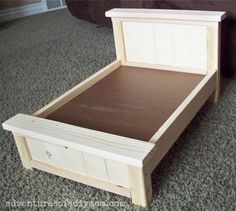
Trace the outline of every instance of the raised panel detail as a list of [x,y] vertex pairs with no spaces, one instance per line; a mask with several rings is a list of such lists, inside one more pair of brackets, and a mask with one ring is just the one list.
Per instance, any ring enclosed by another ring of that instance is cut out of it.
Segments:
[[153,25],[152,23],[136,23],[125,22],[124,24],[123,22],[124,37],[125,47],[127,60],[135,62],[136,61],[141,61],[145,63],[155,63],[156,57],[156,49],[154,44],[155,42],[153,30],[154,30]]
[[172,44],[173,40],[172,35],[172,29],[170,24],[154,24],[156,44],[155,46],[157,53],[157,58],[156,63],[161,64],[169,64],[169,65],[173,64],[173,54],[169,52],[171,52],[173,47]]
[[[190,51],[189,38],[189,27],[185,25],[171,25],[172,30],[171,32],[172,40],[172,44],[173,62],[172,66],[187,67],[191,67],[191,64],[189,64],[189,55]],[[170,54],[172,53],[170,52],[169,52]]]
[[124,187],[129,187],[128,167],[122,163],[116,161],[110,160],[106,160],[106,164],[108,173],[109,180],[111,183],[118,184]]
[[190,57],[189,55],[190,63],[191,65],[197,68],[199,68],[203,69],[207,67],[207,28],[202,26],[189,26],[189,39]]
[[99,179],[103,180],[108,181],[108,176],[106,167],[105,163],[105,159],[102,158],[91,154],[85,153],[84,154],[84,159],[86,166],[87,174],[90,175],[91,175],[96,178]]
[[207,66],[207,26],[198,26],[178,24],[154,23],[124,22],[123,22],[123,32],[124,36],[126,60],[129,62],[144,63],[155,64],[171,66],[188,68],[199,69],[199,73],[205,73]]
[[43,141],[30,138],[26,138],[28,146],[31,156],[33,160],[38,161],[70,171],[93,178],[111,183],[117,185],[128,188],[130,187],[129,183],[128,172],[127,164],[112,160],[108,159],[88,153],[77,150],[71,149],[66,146],[56,145]]
[[61,153],[62,159],[66,161],[66,168],[70,169],[77,172],[81,172],[79,173],[85,175],[87,174],[85,165],[84,164],[83,156],[81,152],[67,148],[63,149],[62,147]]

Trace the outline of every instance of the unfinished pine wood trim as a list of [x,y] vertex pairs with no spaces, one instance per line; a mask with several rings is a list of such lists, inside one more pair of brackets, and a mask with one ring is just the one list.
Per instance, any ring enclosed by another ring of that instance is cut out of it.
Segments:
[[220,22],[225,16],[225,12],[221,11],[210,11],[190,10],[176,10],[156,9],[132,9],[117,8],[109,10],[105,13],[106,17],[117,18],[136,18],[159,19],[184,20],[203,21],[207,21]]
[[46,142],[63,146],[77,150],[89,153],[109,159],[125,163],[131,165],[142,167],[144,159],[154,146],[154,144],[138,140],[120,136],[102,132],[84,128],[46,119],[36,117],[28,115],[20,114],[15,115],[15,116],[3,123],[3,128],[10,131],[17,133],[24,134],[25,136],[44,141]]
[[18,151],[20,156],[21,161],[23,165],[26,169],[28,169],[32,170],[31,164],[30,162],[32,159],[30,153],[25,137],[16,133],[13,133],[13,134],[17,148]]
[[199,74],[203,74],[201,75],[207,74],[207,70],[201,69],[189,68],[181,67],[166,65],[155,64],[143,63],[131,62],[127,62],[126,61],[125,66],[138,67],[148,68],[153,69],[157,69],[170,71],[181,72],[188,73]]
[[149,173],[143,170],[145,169],[141,168],[138,168],[133,166],[129,166],[128,169],[130,181],[130,186],[132,203],[146,207],[149,205],[152,199],[152,190],[151,175],[150,171]]
[[147,168],[152,172],[177,139],[193,118],[204,104],[212,93],[213,93],[216,87],[215,81],[216,79],[216,71],[212,72],[205,76],[205,77],[192,92],[183,102],[177,109],[163,125],[153,136],[148,142],[155,143],[155,147],[151,153],[150,153],[145,161]]
[[100,80],[108,75],[113,71],[118,68],[121,64],[121,61],[119,60],[115,60],[115,61],[108,65],[104,68],[94,74],[68,91],[63,94],[59,97],[54,100],[45,106],[34,113],[31,115],[41,117],[43,118],[47,116],[57,109],[59,108],[66,103],[71,100],[75,97],[82,93],[86,90],[92,86]]
[[204,77],[204,78],[189,95],[180,105],[175,111],[167,120],[162,126],[152,137],[149,141],[149,142],[154,143],[156,143],[160,137],[164,134],[166,130],[175,120],[188,105],[191,104],[192,100],[197,96],[200,91],[202,91],[203,87],[211,81],[211,82],[215,79],[216,75],[216,71],[211,71],[211,72]]
[[30,163],[30,165],[34,168],[53,174],[61,177],[65,178],[81,183],[97,188],[101,189],[118,194],[119,195],[125,196],[131,198],[130,189],[128,188],[123,187],[115,185],[111,183],[106,182],[96,179],[73,172],[69,171],[66,169],[59,168],[54,166],[43,163],[38,161],[32,160]]
[[165,19],[156,19],[138,18],[127,18],[123,17],[125,18],[111,18],[114,20],[124,22],[132,22],[149,23],[156,23],[165,24],[182,25],[189,25],[204,26],[208,26],[215,25],[215,22],[204,21],[200,21],[184,20],[175,20],[169,19],[171,20]]
[[209,99],[209,101],[213,103],[217,103],[220,95],[220,78],[221,73],[220,68],[220,61],[221,43],[221,23],[217,23],[217,24],[208,27],[208,69],[215,69],[217,70],[216,79],[216,89],[212,95]]
[[125,63],[126,59],[125,51],[125,47],[123,35],[123,29],[122,22],[118,20],[114,19],[112,19],[113,32],[114,36],[115,46],[116,50],[116,54],[117,60],[120,60],[122,65]]

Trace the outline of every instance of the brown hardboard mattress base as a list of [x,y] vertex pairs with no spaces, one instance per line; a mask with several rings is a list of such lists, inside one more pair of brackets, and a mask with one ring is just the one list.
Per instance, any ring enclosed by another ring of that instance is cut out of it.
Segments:
[[86,128],[145,141],[148,141],[191,92],[202,79],[204,75],[195,74],[145,68],[135,67],[121,66],[81,94],[77,96],[45,118]]

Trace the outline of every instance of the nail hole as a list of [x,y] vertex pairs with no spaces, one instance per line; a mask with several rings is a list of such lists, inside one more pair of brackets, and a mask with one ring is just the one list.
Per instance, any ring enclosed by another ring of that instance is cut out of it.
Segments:
[[49,159],[51,158],[52,154],[48,151],[46,151],[46,153]]

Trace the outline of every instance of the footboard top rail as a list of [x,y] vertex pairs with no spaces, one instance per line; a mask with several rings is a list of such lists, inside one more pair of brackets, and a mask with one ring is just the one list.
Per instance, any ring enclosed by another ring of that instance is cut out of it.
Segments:
[[36,117],[22,114],[18,114],[3,123],[3,128],[5,129],[21,135],[54,144],[82,151],[113,160],[129,164],[135,166],[142,167],[145,157],[147,157],[148,153],[153,149],[154,145],[153,143],[146,142],[111,134],[93,130],[71,125],[59,122]]

